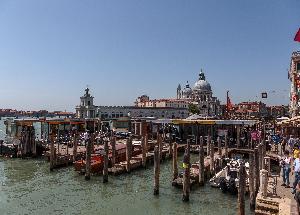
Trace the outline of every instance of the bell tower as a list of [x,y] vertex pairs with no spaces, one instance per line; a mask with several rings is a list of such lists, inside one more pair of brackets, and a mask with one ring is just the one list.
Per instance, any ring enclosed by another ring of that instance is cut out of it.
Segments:
[[96,116],[96,106],[94,106],[93,101],[94,97],[90,95],[89,91],[91,90],[87,87],[85,90],[85,94],[81,97],[80,98],[80,105],[78,106],[76,106],[76,114],[77,118],[95,118]]

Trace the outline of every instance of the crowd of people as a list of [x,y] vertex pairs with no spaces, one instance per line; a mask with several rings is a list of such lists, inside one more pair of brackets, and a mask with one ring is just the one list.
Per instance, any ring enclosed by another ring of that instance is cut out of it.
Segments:
[[[287,188],[291,188],[292,195],[293,194],[295,194],[295,198],[299,206],[300,204],[300,142],[299,138],[295,138],[292,134],[287,138],[282,138],[281,145],[282,151],[284,152],[281,161],[282,172],[283,182],[282,186],[284,186]],[[292,186],[290,186],[290,174],[293,178],[293,181]]]

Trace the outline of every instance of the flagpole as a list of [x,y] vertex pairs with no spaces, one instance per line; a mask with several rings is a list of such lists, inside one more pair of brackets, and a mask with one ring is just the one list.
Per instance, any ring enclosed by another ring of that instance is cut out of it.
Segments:
[[229,90],[227,90],[226,97],[226,118],[230,117],[229,116],[229,107],[228,109],[229,101]]

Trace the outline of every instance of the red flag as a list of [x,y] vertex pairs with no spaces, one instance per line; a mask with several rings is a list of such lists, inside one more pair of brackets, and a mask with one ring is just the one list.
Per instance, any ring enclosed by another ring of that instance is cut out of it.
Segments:
[[300,42],[300,27],[299,29],[295,36],[294,41]]

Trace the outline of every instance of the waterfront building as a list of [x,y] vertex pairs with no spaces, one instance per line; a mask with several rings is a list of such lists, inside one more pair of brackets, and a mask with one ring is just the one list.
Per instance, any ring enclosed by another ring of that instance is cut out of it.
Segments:
[[95,118],[96,116],[96,107],[93,103],[93,101],[94,97],[90,95],[89,90],[89,88],[86,88],[85,90],[85,94],[81,97],[80,98],[80,105],[76,106],[76,117],[79,118]]
[[148,107],[126,106],[98,106],[97,109],[97,114],[99,118],[104,119],[115,119],[121,117],[127,116],[134,117],[144,117],[163,118],[178,118],[182,119],[188,117],[189,115],[188,109],[184,108],[161,107]]
[[187,107],[171,107],[160,105],[162,106],[149,106],[145,107],[133,106],[95,106],[93,103],[93,98],[89,93],[89,89],[87,88],[84,96],[80,97],[80,105],[76,106],[76,118],[91,118],[112,119],[116,119],[129,116],[132,117],[142,117],[165,118],[180,118],[180,119],[188,117],[189,113]]
[[293,52],[291,57],[290,68],[288,73],[288,77],[291,82],[290,93],[290,100],[289,109],[291,116],[292,117],[299,116],[300,106],[300,99],[299,101],[300,93],[300,51],[296,51],[298,52]]

